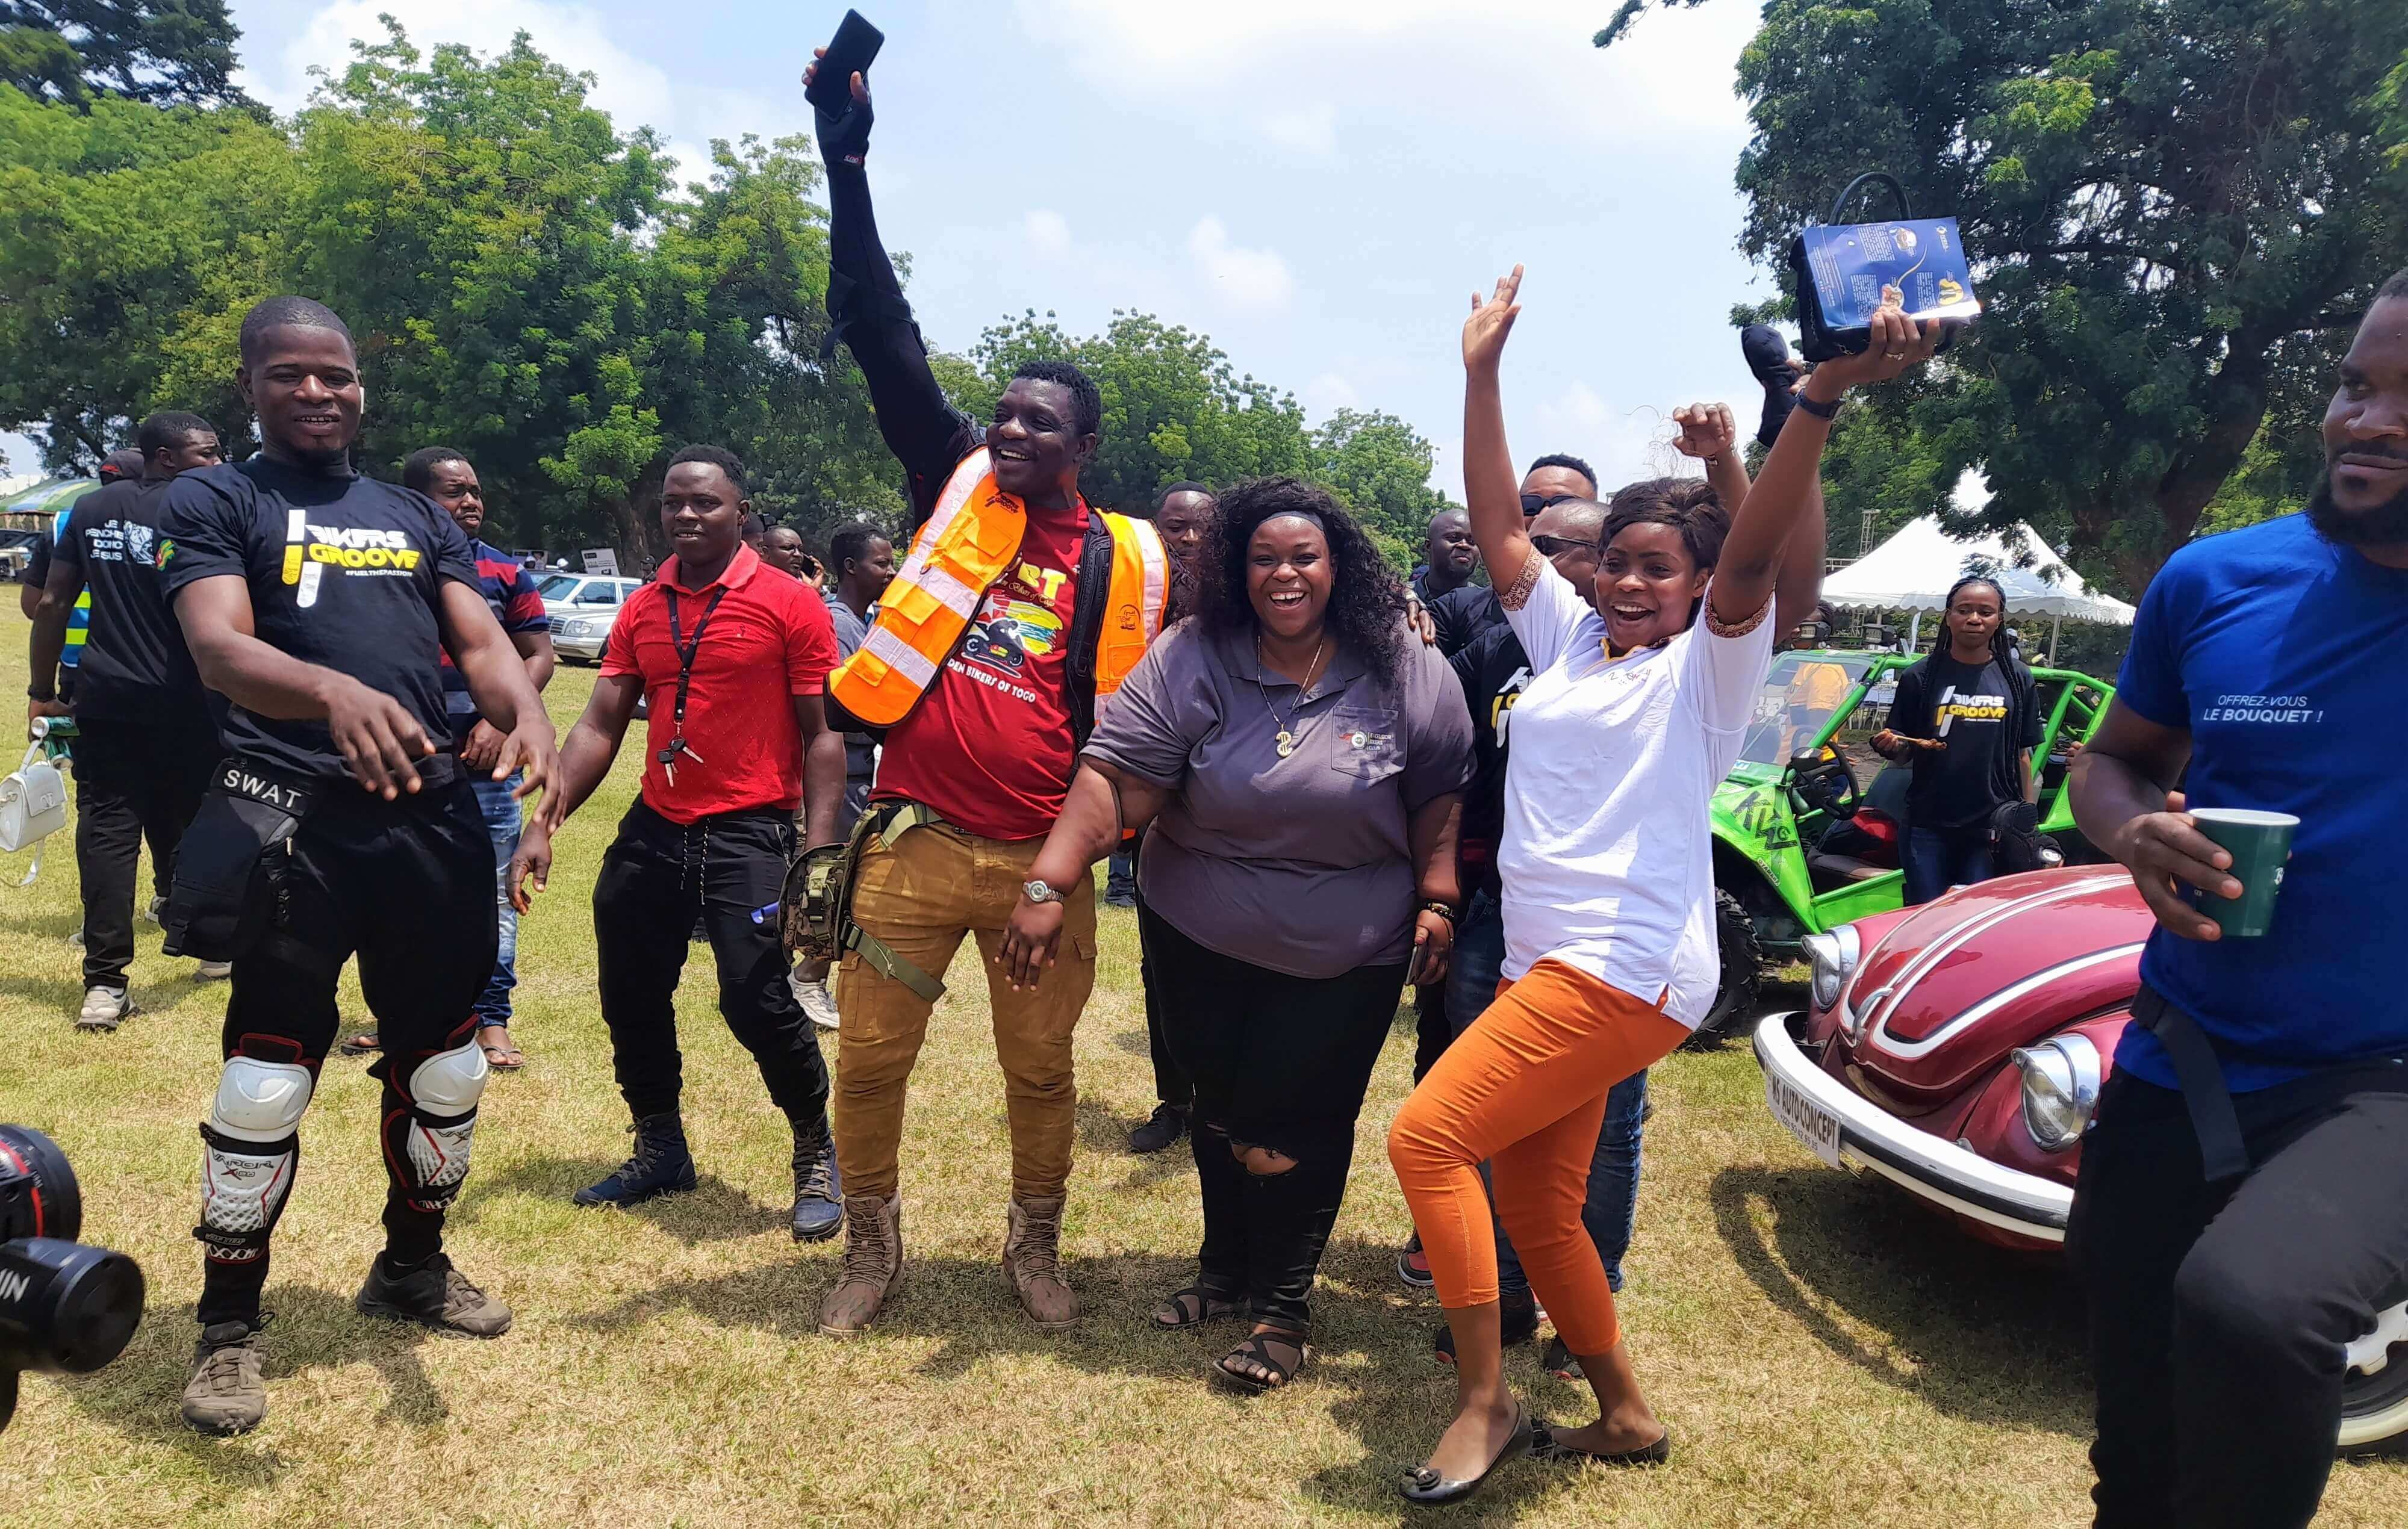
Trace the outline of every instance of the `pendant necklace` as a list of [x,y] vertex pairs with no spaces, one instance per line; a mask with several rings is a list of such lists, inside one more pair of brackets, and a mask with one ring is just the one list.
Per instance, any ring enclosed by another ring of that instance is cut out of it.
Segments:
[[1283,759],[1293,754],[1297,739],[1293,730],[1296,718],[1315,678],[1326,644],[1326,636],[1317,643],[1304,680],[1299,686],[1297,699],[1291,706],[1288,718],[1283,722],[1270,699],[1259,671],[1268,665],[1264,662],[1259,633],[1255,640],[1258,669],[1256,681],[1267,709],[1277,729],[1275,741],[1277,754]]

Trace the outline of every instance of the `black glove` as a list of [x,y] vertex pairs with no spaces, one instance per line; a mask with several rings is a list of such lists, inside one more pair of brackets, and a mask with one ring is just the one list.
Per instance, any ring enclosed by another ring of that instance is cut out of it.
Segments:
[[863,165],[875,116],[869,101],[851,97],[849,80],[845,86],[848,108],[841,116],[832,116],[823,109],[814,108],[817,133],[824,163],[831,167],[842,162],[856,167]]

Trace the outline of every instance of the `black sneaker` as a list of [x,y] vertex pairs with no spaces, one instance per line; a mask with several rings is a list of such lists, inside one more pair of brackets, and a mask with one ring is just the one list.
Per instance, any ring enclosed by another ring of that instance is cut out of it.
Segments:
[[1578,1361],[1571,1353],[1562,1338],[1558,1336],[1551,1338],[1542,1357],[1542,1367],[1556,1379],[1578,1382],[1584,1379],[1584,1373]]
[[[1528,1342],[1535,1337],[1539,1323],[1539,1313],[1534,1295],[1526,1290],[1518,1293],[1507,1292],[1501,1295],[1500,1322],[1500,1342],[1502,1347],[1511,1348]],[[1456,1358],[1452,1328],[1442,1322],[1436,1329],[1433,1339],[1434,1356],[1442,1363],[1453,1366]]]
[[679,1116],[673,1112],[638,1119],[629,1129],[637,1137],[633,1155],[609,1177],[574,1193],[573,1202],[579,1206],[629,1207],[663,1194],[690,1192],[696,1188],[696,1174]]
[[412,1270],[391,1271],[384,1254],[373,1259],[368,1276],[354,1303],[361,1314],[417,1322],[443,1333],[480,1337],[495,1337],[508,1331],[514,1318],[507,1305],[486,1294],[453,1267],[447,1254],[437,1252]]
[[1148,1154],[1163,1150],[1184,1137],[1188,1129],[1187,1110],[1179,1107],[1166,1103],[1157,1106],[1149,1119],[1131,1131],[1128,1140],[1129,1150],[1136,1154]]

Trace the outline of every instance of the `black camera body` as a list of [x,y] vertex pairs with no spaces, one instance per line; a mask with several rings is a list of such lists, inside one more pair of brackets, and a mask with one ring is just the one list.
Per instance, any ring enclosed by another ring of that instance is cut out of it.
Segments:
[[0,1429],[13,1417],[20,1372],[85,1373],[100,1368],[122,1351],[141,1320],[146,1282],[137,1265],[125,1254],[78,1243],[82,1209],[79,1186],[64,1153],[48,1136],[31,1128],[0,1124]]

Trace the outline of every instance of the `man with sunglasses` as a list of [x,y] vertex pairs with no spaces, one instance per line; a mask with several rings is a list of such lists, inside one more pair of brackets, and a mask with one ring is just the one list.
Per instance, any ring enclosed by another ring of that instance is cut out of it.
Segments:
[[[1428,602],[1427,607],[1441,652],[1452,659],[1488,628],[1504,626],[1506,618],[1493,590],[1484,585],[1464,584]],[[1521,485],[1522,510],[1533,522],[1548,507],[1570,501],[1597,501],[1599,487],[1593,470],[1583,459],[1558,452],[1534,461]],[[1541,549],[1541,555],[1554,555]]]

